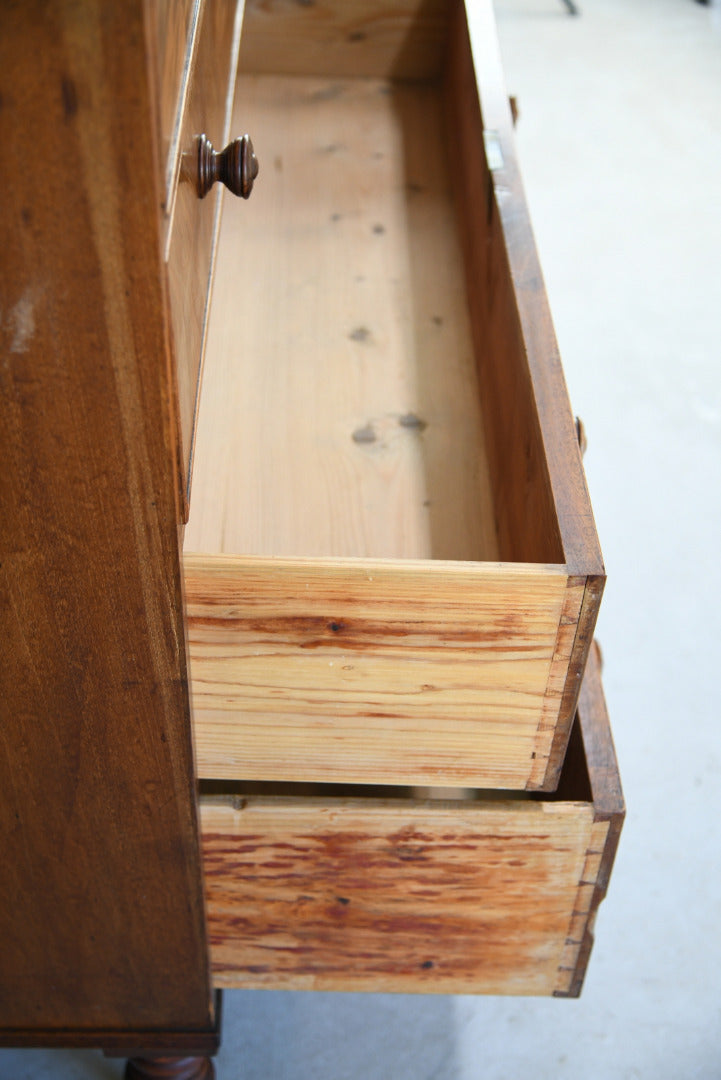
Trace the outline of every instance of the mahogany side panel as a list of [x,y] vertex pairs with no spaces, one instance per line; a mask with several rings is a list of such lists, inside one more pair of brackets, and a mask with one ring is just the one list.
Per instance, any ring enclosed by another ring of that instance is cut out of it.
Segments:
[[[0,348],[0,638],[4,648],[0,670],[0,1020],[5,1031],[103,1033],[163,1030],[205,1031],[213,1023],[197,837],[182,608],[171,381],[158,222],[161,182],[146,61],[144,10],[139,0],[118,6],[97,1],[23,0],[0,8],[0,150],[4,189],[0,220],[2,321]],[[45,167],[39,180],[27,178],[41,131]]]

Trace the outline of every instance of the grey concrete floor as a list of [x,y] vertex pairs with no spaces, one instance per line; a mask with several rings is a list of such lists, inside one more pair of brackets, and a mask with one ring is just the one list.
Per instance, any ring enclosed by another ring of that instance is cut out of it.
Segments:
[[[605,654],[605,683],[628,806],[628,818],[607,900],[598,914],[596,944],[580,1001],[232,992],[225,996],[224,1046],[217,1060],[219,1080],[511,1080],[528,1074],[536,1080],[712,1080],[721,1076],[721,579],[721,11],[686,0],[581,0],[581,17],[569,18],[559,0],[496,0],[509,91],[518,95],[521,109],[518,139],[526,186],[574,409],[584,418],[589,437],[586,467],[609,576],[598,632]],[[91,1052],[0,1051],[0,1078],[98,1080],[120,1075],[120,1065]]]

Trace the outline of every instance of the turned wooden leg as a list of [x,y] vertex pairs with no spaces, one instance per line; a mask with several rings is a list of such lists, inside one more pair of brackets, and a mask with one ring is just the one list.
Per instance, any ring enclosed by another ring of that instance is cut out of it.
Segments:
[[124,1075],[126,1080],[215,1080],[215,1072],[212,1060],[208,1057],[165,1057],[132,1058],[128,1061]]

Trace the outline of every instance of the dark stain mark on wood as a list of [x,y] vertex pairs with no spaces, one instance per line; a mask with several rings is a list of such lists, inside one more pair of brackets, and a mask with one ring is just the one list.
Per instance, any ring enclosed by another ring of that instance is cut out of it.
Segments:
[[415,181],[409,181],[406,186],[407,191],[411,194],[418,194],[422,193],[424,189],[422,185]]
[[381,235],[385,234],[386,230],[384,224],[378,223],[373,226],[373,230],[372,230],[375,235]]
[[61,83],[61,89],[63,108],[66,119],[70,119],[76,115],[78,108],[77,90],[73,81],[68,76],[63,76]]
[[371,424],[369,423],[361,428],[356,429],[353,433],[352,436],[353,441],[358,444],[370,444],[377,441],[377,436]]
[[333,633],[337,633],[342,631],[345,627],[343,623],[338,621],[333,621],[329,622],[328,627]]
[[435,325],[439,327],[443,325],[443,317],[439,315],[432,315],[432,321]]
[[410,412],[399,417],[399,425],[405,429],[417,431],[418,433],[422,433],[428,426],[426,421],[419,417],[414,412]]
[[[507,651],[523,659],[534,646],[512,643],[516,617],[511,613],[499,616],[493,623],[483,628],[452,623],[440,625],[437,620],[426,621],[421,618],[409,618],[402,622],[348,617],[344,621],[344,649],[367,650],[369,641],[400,641],[420,636],[426,639],[424,648],[445,651],[456,646],[465,649],[470,645],[481,646],[502,642]],[[327,630],[328,620],[326,615],[307,615],[255,618],[236,615],[232,617],[191,615],[189,619],[191,635],[201,628],[214,628],[224,632],[231,627],[238,633],[250,635],[254,641],[292,640],[303,649],[322,647],[328,643]]]
[[340,904],[346,906],[350,904],[350,899],[346,897],[341,896],[337,896],[336,901]]
[[350,332],[349,337],[352,340],[358,343],[366,344],[370,342],[371,338],[370,330],[364,326],[360,326],[355,328]]
[[426,862],[430,860],[427,854],[427,847],[419,844],[399,844],[393,848],[391,852],[392,856],[403,862]]
[[433,961],[427,960],[421,963],[420,967],[426,970],[433,969],[434,965]]
[[340,83],[332,83],[321,88],[310,95],[310,100],[314,102],[320,102],[334,100],[343,94],[344,88]]
[[367,36],[365,32],[358,30],[349,32],[347,38],[348,42],[353,43],[359,43],[366,40]]
[[342,214],[338,212],[334,212],[330,217],[330,220],[335,223],[342,219]]
[[276,155],[274,159],[274,167],[277,172],[283,172],[283,161],[281,155]]

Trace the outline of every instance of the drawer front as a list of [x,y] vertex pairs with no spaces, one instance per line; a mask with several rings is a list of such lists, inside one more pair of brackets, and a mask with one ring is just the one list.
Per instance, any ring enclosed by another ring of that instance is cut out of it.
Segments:
[[549,801],[476,798],[452,801],[407,798],[301,797],[251,794],[202,799],[201,814],[211,961],[216,985],[230,987],[463,993],[567,995],[579,993],[589,952],[594,913],[606,888],[623,815],[623,804],[597,671],[594,667],[580,708],[579,759],[569,762],[565,797]]
[[205,0],[200,13],[192,70],[179,135],[177,165],[168,196],[166,249],[171,319],[176,361],[183,490],[189,498],[189,481],[196,408],[212,285],[215,251],[221,211],[223,186],[217,183],[202,200],[197,195],[197,169],[198,135],[205,134],[216,150],[221,150],[227,142],[237,63],[242,6],[234,0]]
[[155,68],[157,96],[159,150],[164,179],[164,208],[168,206],[176,172],[178,141],[193,61],[202,5],[201,0],[147,0],[147,16],[149,39],[149,53]]

